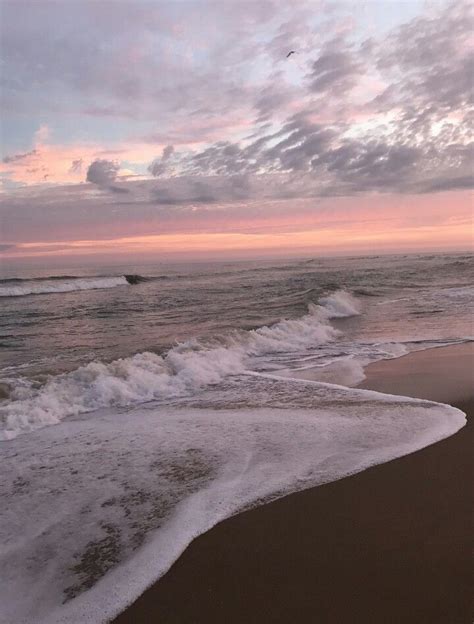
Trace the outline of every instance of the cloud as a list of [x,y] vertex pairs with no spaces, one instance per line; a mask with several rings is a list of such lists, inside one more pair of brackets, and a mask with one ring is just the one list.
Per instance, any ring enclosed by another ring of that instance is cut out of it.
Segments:
[[108,187],[115,181],[120,167],[118,163],[113,161],[110,161],[103,159],[93,161],[88,168],[86,176],[86,181],[90,182],[99,186]]
[[163,150],[162,159],[164,161],[166,161],[173,155],[174,151],[174,147],[171,145],[167,145]]
[[220,141],[203,150],[190,154],[188,160],[184,162],[185,170],[191,174],[204,175],[220,175],[225,176],[245,173],[254,172],[259,168],[256,160],[251,153],[251,146],[245,149],[238,144],[227,141]]
[[427,193],[451,191],[465,190],[474,188],[474,175],[470,175],[466,176],[461,176],[439,180],[430,180],[425,186],[420,189],[420,192]]
[[182,176],[163,181],[152,187],[150,197],[153,204],[175,206],[193,204],[209,205],[218,203],[225,204],[259,198],[278,197],[278,189],[281,181],[273,180],[273,187],[268,186],[269,180],[263,176],[253,177],[244,174],[225,177],[221,176]]
[[156,159],[149,165],[148,170],[154,177],[158,177],[164,174],[168,171],[168,162],[174,154],[174,149],[173,145],[169,145],[164,148],[161,157]]
[[348,50],[328,49],[313,63],[309,77],[310,83],[310,90],[319,96],[339,96],[351,90],[356,84],[359,77],[362,73],[362,67],[360,62],[356,61],[352,53]]
[[130,191],[126,187],[116,186],[114,183],[117,177],[120,167],[119,163],[103,159],[99,159],[92,162],[88,168],[86,176],[86,181],[94,184],[103,189],[122,194],[128,193]]
[[38,153],[36,149],[35,149],[25,153],[20,153],[12,155],[8,155],[1,160],[3,161],[1,162],[10,164],[11,163],[17,163],[18,161],[22,161],[36,155]]
[[375,101],[380,107],[401,107],[404,113],[400,120],[400,130],[415,133],[429,130],[429,125],[456,110],[459,120],[468,114],[473,99],[472,78],[474,74],[474,61],[472,39],[473,8],[471,3],[461,1],[449,3],[428,15],[419,16],[395,30],[383,44],[379,44],[376,50],[378,70],[393,78],[384,91]]
[[332,188],[335,192],[343,190],[347,194],[378,190],[388,192],[398,191],[403,192],[410,190],[415,177],[415,166],[421,157],[421,150],[415,147],[400,145],[391,145],[383,142],[373,141],[364,142],[355,140],[343,142],[341,146],[331,149],[315,158],[312,162],[313,169],[317,172],[322,169],[335,176],[328,190]]
[[289,86],[285,82],[282,72],[275,72],[270,78],[269,84],[262,87],[256,97],[254,106],[258,114],[256,121],[259,123],[264,122],[275,116],[281,116],[294,102],[298,100],[299,90]]
[[82,159],[77,159],[72,162],[69,170],[71,173],[78,174],[82,172],[83,159],[81,158]]
[[304,172],[310,169],[312,161],[329,149],[338,135],[338,131],[334,128],[310,122],[304,115],[298,115],[289,119],[278,134],[278,142],[263,152],[263,157],[266,165],[283,171]]

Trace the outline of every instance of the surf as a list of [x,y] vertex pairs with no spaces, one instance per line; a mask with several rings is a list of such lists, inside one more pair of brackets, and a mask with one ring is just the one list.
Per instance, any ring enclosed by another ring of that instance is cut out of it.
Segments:
[[252,367],[254,359],[264,355],[295,352],[331,342],[337,339],[342,333],[331,324],[331,319],[353,316],[361,312],[356,298],[344,291],[338,291],[321,299],[318,305],[309,303],[307,314],[297,319],[284,319],[270,326],[265,326],[249,331],[234,331],[213,341],[189,340],[177,345],[163,355],[150,352],[144,352],[110,362],[93,361],[70,372],[50,377],[39,389],[36,383],[25,378],[12,380],[7,404],[0,406],[0,439],[6,440],[48,425],[54,425],[67,417],[107,407],[123,407],[155,400],[164,400],[191,394],[206,386],[218,384],[227,376],[239,374]]
[[73,292],[76,291],[115,288],[121,286],[137,285],[148,280],[140,275],[128,274],[127,275],[115,276],[82,277],[76,276],[53,276],[44,278],[24,279],[6,279],[0,281],[0,297],[18,297],[22,296]]

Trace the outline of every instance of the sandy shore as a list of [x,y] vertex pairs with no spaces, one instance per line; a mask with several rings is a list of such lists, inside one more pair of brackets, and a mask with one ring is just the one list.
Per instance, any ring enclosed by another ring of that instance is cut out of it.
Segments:
[[[165,576],[148,590],[116,620],[114,624],[222,624],[330,623],[339,624],[469,624],[472,620],[470,594],[472,583],[470,553],[471,535],[472,423],[452,437],[411,455],[370,469],[351,477],[290,496],[225,521],[193,542]],[[368,367],[366,380],[361,386],[395,394],[401,394],[447,402],[460,408],[472,418],[474,414],[474,347],[472,343],[411,354],[399,359],[376,363]]]

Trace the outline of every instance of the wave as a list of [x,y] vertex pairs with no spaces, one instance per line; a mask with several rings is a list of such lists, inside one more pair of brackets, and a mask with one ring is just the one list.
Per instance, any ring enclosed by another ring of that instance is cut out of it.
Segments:
[[13,297],[42,294],[55,293],[62,293],[85,290],[113,288],[118,286],[135,285],[146,281],[150,278],[143,277],[139,275],[128,274],[119,276],[101,276],[91,277],[69,276],[52,276],[44,278],[39,278],[21,279],[13,278],[0,280],[0,297]]
[[193,394],[202,387],[216,384],[229,375],[239,374],[251,368],[254,359],[266,354],[292,352],[329,343],[342,333],[330,323],[331,319],[352,316],[360,313],[358,303],[348,292],[339,291],[321,299],[319,305],[309,304],[307,314],[301,318],[281,321],[271,326],[248,331],[236,331],[211,343],[202,343],[196,340],[191,340],[178,345],[163,356],[150,352],[144,352],[108,363],[94,361],[73,371],[52,377],[38,389],[34,383],[24,378],[15,380],[10,392],[10,402],[0,407],[0,439],[11,439],[20,434],[60,422],[64,417],[113,406],[123,407],[153,400],[162,400]]
[[343,290],[339,290],[334,293],[325,297],[320,298],[319,303],[326,309],[329,314],[329,318],[340,318],[360,315],[360,306],[357,300],[349,293]]

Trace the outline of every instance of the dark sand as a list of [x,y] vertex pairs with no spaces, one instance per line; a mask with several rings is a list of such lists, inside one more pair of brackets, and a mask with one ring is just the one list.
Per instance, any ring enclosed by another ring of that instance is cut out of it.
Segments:
[[[370,469],[343,480],[298,493],[226,520],[193,542],[165,576],[148,590],[116,620],[114,624],[225,624],[327,623],[336,624],[470,624],[472,613],[470,594],[472,583],[470,552],[471,536],[472,424],[451,437],[413,454]],[[396,360],[380,362],[370,366],[363,387],[449,402],[474,417],[474,344],[415,353]]]

